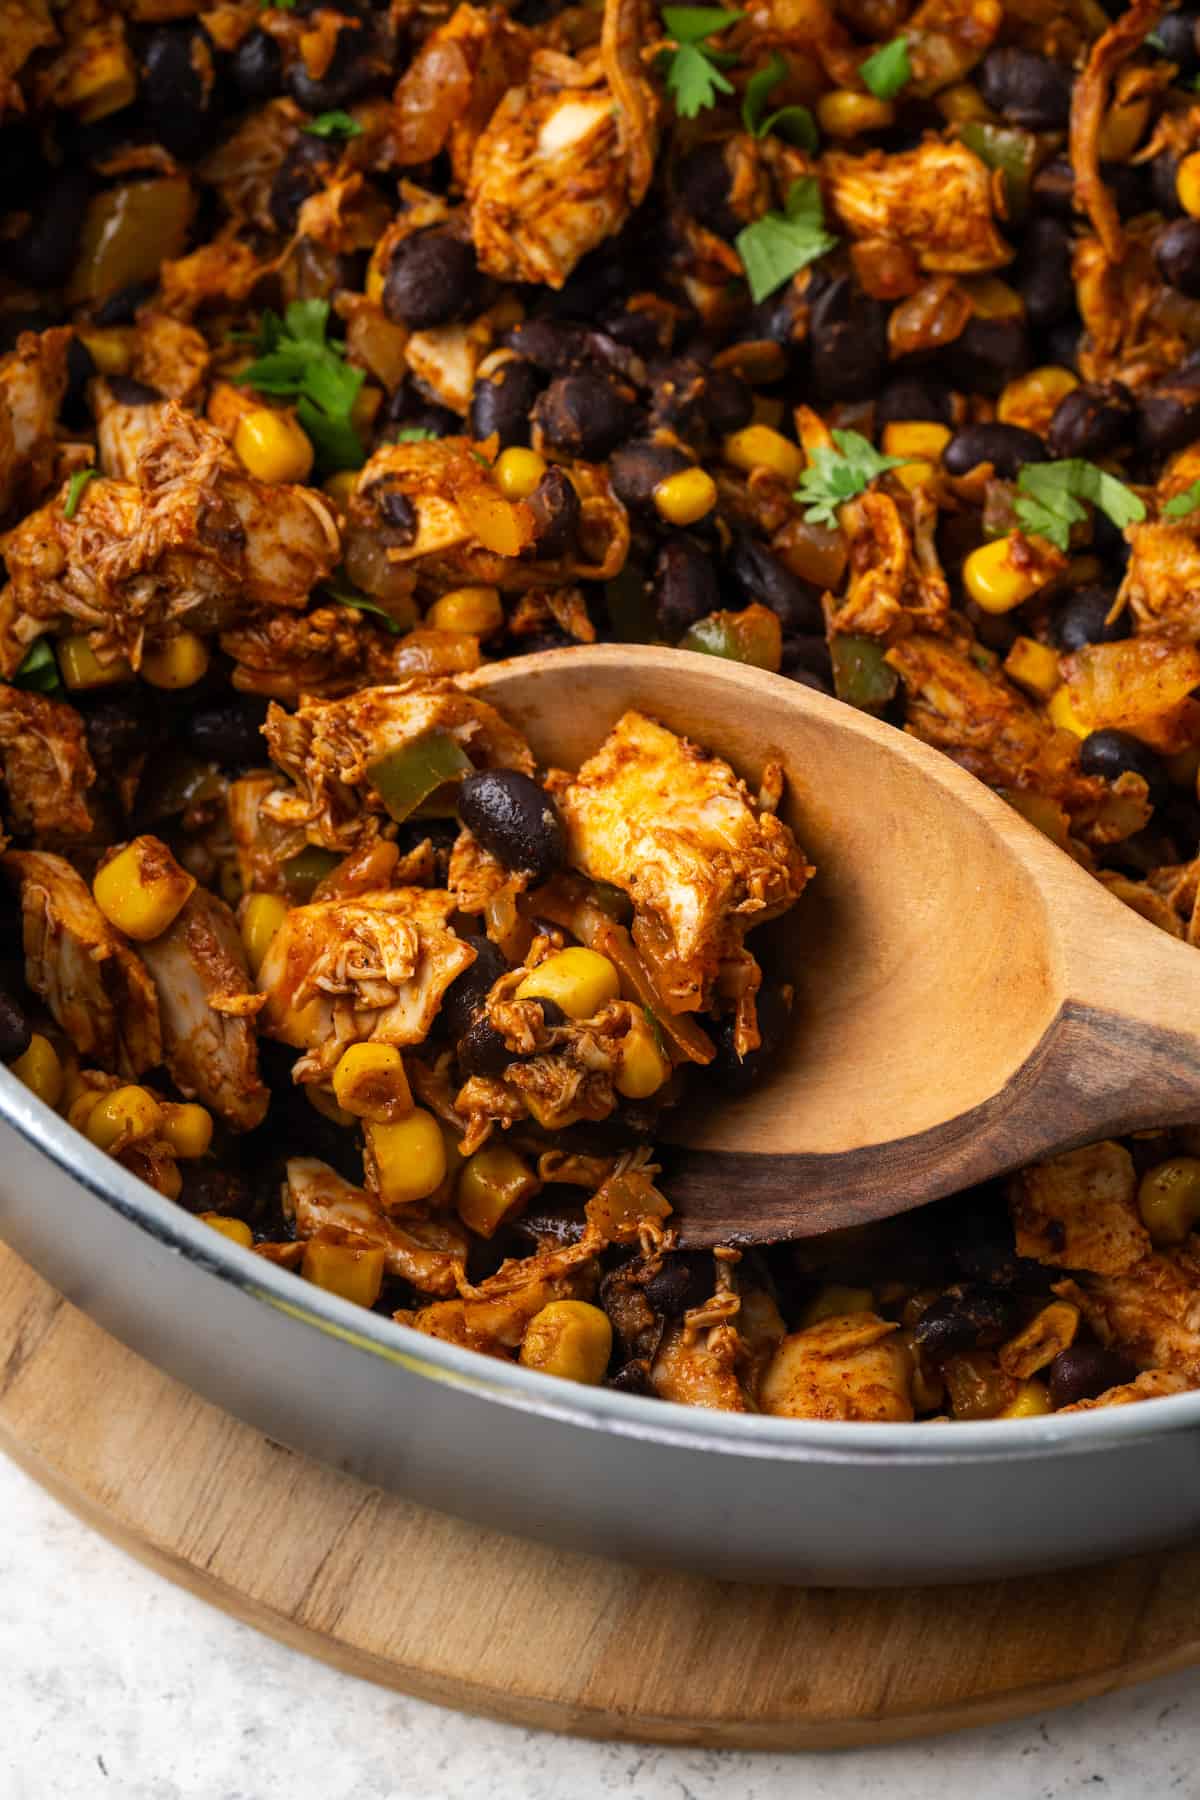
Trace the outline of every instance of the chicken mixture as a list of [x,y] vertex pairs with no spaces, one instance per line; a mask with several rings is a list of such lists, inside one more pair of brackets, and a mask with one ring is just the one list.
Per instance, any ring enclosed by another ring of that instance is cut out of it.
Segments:
[[781,770],[734,771],[641,712],[629,712],[578,771],[546,770],[468,677],[487,658],[578,644],[660,641],[771,671],[875,714],[954,757],[1155,927],[1200,947],[1200,13],[1133,0],[750,0],[728,9],[628,1],[12,0],[0,46],[0,765],[3,775],[0,1058],[98,1147],[226,1236],[342,1297],[495,1358],[691,1405],[836,1420],[986,1419],[1112,1405],[1200,1386],[1200,1127],[1095,1144],[877,1227],[753,1251],[685,1252],[654,1148],[656,1118],[684,1089],[719,1100],[769,1074],[791,1001],[746,934],[794,905],[812,871],[778,816]]

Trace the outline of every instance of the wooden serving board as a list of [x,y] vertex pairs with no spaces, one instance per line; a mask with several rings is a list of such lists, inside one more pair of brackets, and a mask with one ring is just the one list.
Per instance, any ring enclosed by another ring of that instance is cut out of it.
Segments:
[[112,1340],[0,1245],[0,1447],[84,1519],[155,1569],[247,1622],[346,1671],[442,1704],[532,1726],[589,1735],[717,1746],[785,1749],[873,1745],[1041,1711],[1200,1661],[1200,1549],[1135,1558],[1097,1570],[958,1589],[849,1591],[753,1587],[638,1569],[516,1541],[433,1514],[295,1455],[213,1408]]

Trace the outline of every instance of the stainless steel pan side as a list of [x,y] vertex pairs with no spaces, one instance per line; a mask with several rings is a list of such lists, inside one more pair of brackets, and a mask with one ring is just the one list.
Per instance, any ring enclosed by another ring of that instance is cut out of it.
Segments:
[[441,1343],[351,1306],[229,1243],[125,1172],[0,1070],[0,1236],[107,1330],[199,1392],[285,1444],[426,1503],[499,1529],[605,1555],[696,1568],[722,1577],[835,1585],[956,1581],[1065,1566],[1180,1541],[1200,1528],[1200,1393],[1083,1415],[975,1425],[847,1425],[714,1414],[562,1383]]

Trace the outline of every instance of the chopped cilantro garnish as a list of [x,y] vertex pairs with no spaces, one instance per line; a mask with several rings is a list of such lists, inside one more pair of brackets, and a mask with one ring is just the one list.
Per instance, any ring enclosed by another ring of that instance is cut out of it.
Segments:
[[59,691],[62,685],[56,660],[52,649],[47,639],[38,639],[27,652],[13,677],[13,684],[22,688],[44,693],[53,693]]
[[742,13],[715,7],[671,6],[662,9],[663,23],[677,47],[664,53],[663,62],[667,86],[680,117],[692,118],[714,105],[717,93],[733,93],[732,85],[721,71],[738,60],[736,56],[714,50],[705,41],[740,20]]
[[898,37],[877,51],[860,65],[859,74],[870,92],[880,99],[891,99],[911,80],[912,72],[907,41],[904,37]]
[[1144,45],[1162,54],[1167,54],[1167,47],[1158,32],[1150,32],[1144,40]]
[[1182,518],[1200,506],[1200,479],[1197,479],[1185,490],[1175,496],[1164,504],[1161,510],[1164,517],[1173,518]]
[[295,9],[297,0],[260,0],[260,10],[279,10],[290,11]]
[[403,628],[387,610],[354,587],[338,571],[323,584],[323,592],[337,603],[359,611],[377,615],[391,634],[399,635]]
[[335,109],[321,114],[311,120],[304,128],[306,133],[327,139],[338,137],[352,138],[363,134],[363,127],[343,110]]
[[99,471],[91,466],[76,470],[70,477],[66,502],[64,506],[64,516],[68,519],[75,519],[84,489],[97,475]]
[[743,264],[753,300],[757,303],[783,285],[803,267],[834,248],[838,240],[825,229],[820,185],[814,177],[804,177],[791,184],[783,213],[767,213],[737,233],[735,246]]
[[786,60],[776,51],[766,66],[754,74],[747,83],[742,103],[742,119],[746,130],[759,139],[773,133],[800,148],[815,151],[819,142],[812,114],[806,106],[798,104],[783,107],[768,115],[766,109],[770,92],[788,72]]
[[1124,483],[1085,459],[1066,459],[1052,462],[1026,464],[1020,472],[1014,514],[1022,530],[1043,537],[1062,551],[1068,550],[1071,526],[1087,519],[1085,500],[1100,510],[1120,529],[1145,518],[1145,505]]
[[438,433],[429,428],[416,426],[403,426],[395,432],[393,441],[398,444],[402,443],[432,441],[437,441]]
[[815,449],[792,497],[806,506],[804,516],[807,522],[836,526],[836,508],[861,493],[876,477],[905,462],[905,458],[880,454],[865,437],[855,431],[835,429],[832,434],[836,450],[821,445]]
[[325,472],[362,466],[365,451],[350,418],[353,406],[364,379],[364,372],[347,364],[343,345],[326,339],[330,310],[328,301],[313,299],[289,303],[282,321],[272,310],[265,311],[255,340],[261,356],[233,379],[265,394],[297,400],[297,420],[311,440]]

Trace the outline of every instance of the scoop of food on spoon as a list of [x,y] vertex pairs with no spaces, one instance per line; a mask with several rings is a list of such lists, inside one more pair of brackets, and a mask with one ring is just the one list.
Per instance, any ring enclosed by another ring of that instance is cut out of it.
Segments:
[[796,684],[719,658],[638,646],[588,646],[488,666],[468,680],[520,728],[543,764],[577,768],[625,711],[636,708],[729,761],[754,790],[765,763],[781,762],[788,780],[781,811],[819,872],[797,908],[763,931],[773,972],[796,989],[790,1028],[754,1091],[665,1114],[664,1178],[685,1245],[796,1239],[884,1218],[1089,1140],[1200,1116],[1200,964],[1193,951],[1134,914],[990,790],[939,752],[883,722]]

